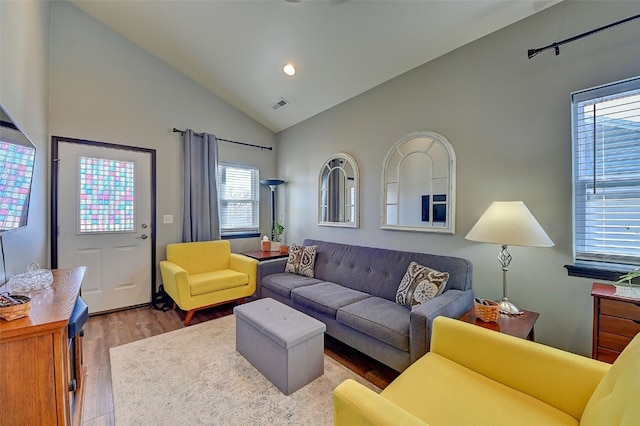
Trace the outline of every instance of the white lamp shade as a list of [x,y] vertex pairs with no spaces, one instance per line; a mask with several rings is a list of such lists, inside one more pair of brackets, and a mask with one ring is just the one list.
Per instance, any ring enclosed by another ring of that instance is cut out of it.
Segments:
[[512,246],[547,247],[555,245],[522,201],[510,201],[508,202],[493,202],[465,237],[466,240]]

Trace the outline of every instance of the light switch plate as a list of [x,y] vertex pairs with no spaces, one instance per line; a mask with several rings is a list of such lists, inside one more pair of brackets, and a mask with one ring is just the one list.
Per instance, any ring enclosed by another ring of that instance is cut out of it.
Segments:
[[173,215],[164,215],[163,218],[163,223],[166,224],[172,224],[173,222]]

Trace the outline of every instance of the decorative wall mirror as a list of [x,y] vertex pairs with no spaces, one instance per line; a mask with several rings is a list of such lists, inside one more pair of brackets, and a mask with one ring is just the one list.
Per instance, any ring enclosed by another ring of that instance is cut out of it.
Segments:
[[424,232],[455,233],[455,176],[456,170],[455,153],[452,146],[446,138],[438,133],[427,131],[420,131],[408,135],[399,140],[388,152],[383,162],[382,177],[381,228],[385,229]]
[[319,173],[318,214],[318,224],[324,226],[359,228],[359,174],[356,162],[348,153],[336,153],[325,160]]

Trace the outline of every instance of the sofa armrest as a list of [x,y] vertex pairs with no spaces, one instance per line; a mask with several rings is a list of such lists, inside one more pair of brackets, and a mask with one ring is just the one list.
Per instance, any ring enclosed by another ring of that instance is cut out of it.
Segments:
[[289,258],[281,258],[272,260],[260,262],[257,269],[257,287],[256,294],[258,298],[262,298],[261,291],[262,284],[261,286],[262,279],[266,276],[277,273],[283,273],[287,262]]
[[422,304],[412,309],[410,315],[410,354],[412,363],[429,351],[432,326],[433,320],[438,316],[446,316],[452,318],[458,318],[473,307],[473,294],[471,290],[462,291],[453,289],[446,291],[437,297]]
[[608,364],[579,355],[456,320],[444,317],[434,319],[431,343],[431,351],[493,380],[538,399],[566,413],[579,420],[591,395],[610,367]]
[[350,426],[354,425],[365,426],[425,426],[425,423],[410,413],[375,392],[351,379],[347,379],[334,389],[333,396],[333,408],[334,426]]
[[190,295],[190,292],[187,272],[181,267],[174,263],[167,260],[164,260],[159,263],[164,288],[165,292],[173,299],[175,303],[183,309],[186,305],[187,300]]
[[252,295],[256,289],[258,260],[244,255],[235,253],[230,253],[230,262],[229,266],[232,270],[245,273],[248,275],[248,284],[250,288]]

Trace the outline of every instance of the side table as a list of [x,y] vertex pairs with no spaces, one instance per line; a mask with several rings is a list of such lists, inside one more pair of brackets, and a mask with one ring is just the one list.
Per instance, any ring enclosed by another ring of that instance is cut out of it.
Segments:
[[269,260],[287,257],[290,255],[287,253],[282,253],[278,251],[263,251],[257,250],[259,251],[248,251],[241,253],[247,256],[258,260],[259,262]]
[[534,326],[539,316],[539,313],[525,310],[523,314],[511,316],[504,314],[499,315],[497,322],[485,322],[476,317],[474,307],[458,318],[459,320],[516,337],[534,341]]

